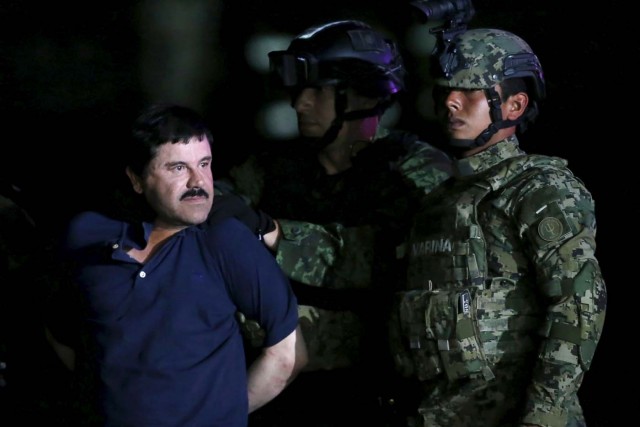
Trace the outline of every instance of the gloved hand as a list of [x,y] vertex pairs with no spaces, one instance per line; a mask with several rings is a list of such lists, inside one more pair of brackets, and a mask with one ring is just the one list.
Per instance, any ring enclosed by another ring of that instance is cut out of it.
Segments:
[[266,234],[276,229],[276,225],[272,218],[263,211],[253,208],[238,195],[233,193],[215,194],[211,211],[208,218],[207,222],[212,224],[229,217],[234,217],[242,222],[255,234],[261,239]]

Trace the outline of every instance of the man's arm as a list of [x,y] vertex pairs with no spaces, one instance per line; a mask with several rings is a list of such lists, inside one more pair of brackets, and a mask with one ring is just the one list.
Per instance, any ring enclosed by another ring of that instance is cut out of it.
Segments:
[[261,353],[250,366],[248,372],[248,386],[249,412],[253,412],[275,398],[297,375],[308,362],[307,349],[299,325],[293,332],[275,345],[264,348]]
[[262,238],[263,242],[267,248],[273,252],[277,252],[279,241],[282,236],[282,230],[277,220],[273,219],[273,224],[275,228],[271,231],[263,235]]
[[46,340],[65,367],[70,371],[74,371],[75,367],[76,352],[73,348],[61,342],[54,337],[49,328],[45,326],[45,332]]
[[[595,253],[596,245],[595,239],[596,229],[594,204],[588,191],[577,181],[560,174],[544,180],[540,174],[541,183],[523,199],[520,218],[523,232],[533,249],[538,285],[547,302],[546,322],[540,333],[544,336],[533,372],[522,423],[552,427],[566,425],[570,404],[589,369],[603,329],[607,302],[606,288]],[[553,181],[556,185],[544,185]]]

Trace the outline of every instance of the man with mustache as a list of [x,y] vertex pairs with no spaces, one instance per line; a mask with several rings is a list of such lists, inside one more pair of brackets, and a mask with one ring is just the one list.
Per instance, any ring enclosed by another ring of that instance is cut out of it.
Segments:
[[[135,192],[145,199],[154,216],[148,221],[128,222],[116,220],[96,212],[80,213],[70,223],[64,247],[72,265],[71,278],[79,291],[88,338],[78,354],[77,364],[90,367],[97,380],[98,426],[196,426],[243,427],[247,425],[249,413],[269,402],[292,381],[306,361],[306,348],[298,327],[297,302],[286,278],[269,252],[241,222],[231,218],[211,224],[207,220],[214,200],[212,170],[212,136],[201,117],[191,109],[174,105],[157,105],[147,108],[135,121],[127,157],[126,173]],[[260,353],[247,368],[237,315],[239,311],[258,320],[266,332]]]

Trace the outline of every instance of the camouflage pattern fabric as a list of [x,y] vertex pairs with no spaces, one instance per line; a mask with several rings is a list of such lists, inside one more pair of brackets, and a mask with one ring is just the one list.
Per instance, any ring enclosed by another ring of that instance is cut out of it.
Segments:
[[[429,400],[424,400],[417,417],[413,417],[407,424],[419,427],[466,427],[470,426],[481,427],[520,427],[520,422],[516,421],[521,415],[521,409],[518,405],[518,401],[512,398],[514,385],[527,383],[532,371],[514,366],[506,366],[497,371],[495,380],[491,382],[476,380],[444,386],[436,382],[433,387],[425,386],[424,395],[429,395]],[[582,413],[577,397],[573,395],[565,404],[571,413]],[[568,427],[587,427],[582,417],[569,420],[564,425]],[[554,425],[555,421],[548,422],[541,418],[538,425],[545,426]]]
[[[486,360],[491,375],[473,375],[473,369],[468,369],[467,377],[440,374],[423,382],[417,425],[433,427],[512,426],[527,423],[548,427],[584,426],[584,419],[577,394],[585,374],[592,362],[604,325],[607,297],[606,289],[595,254],[596,225],[593,199],[581,181],[567,168],[564,160],[542,156],[527,155],[519,148],[517,138],[512,136],[471,157],[456,161],[457,176],[426,197],[424,208],[417,217],[405,252],[409,260],[408,288],[458,295],[465,289],[471,291],[469,313],[474,331],[470,336],[468,324],[464,323],[462,335],[454,328],[438,343],[436,355],[444,367],[453,362],[444,356],[450,354],[451,339],[474,360]],[[398,313],[397,318],[420,319],[427,326],[437,311],[417,307],[414,314]],[[480,351],[462,339],[473,335],[480,338]],[[419,366],[400,370],[418,381]],[[396,338],[393,343],[411,349],[410,339]],[[462,304],[451,309],[461,321]],[[410,354],[410,350],[396,349],[395,354]],[[452,316],[448,310],[441,310],[442,315]],[[411,359],[399,357],[406,365]]]
[[[505,79],[513,76],[515,70],[522,70],[513,65],[505,63],[507,59],[518,55],[527,59],[527,63],[530,68],[540,67],[537,58],[528,44],[521,38],[512,33],[497,29],[473,29],[463,32],[456,40],[456,47],[462,58],[459,68],[453,71],[453,78],[436,78],[436,85],[446,87],[472,89],[482,89],[494,87]],[[506,75],[505,70],[510,70],[510,75]]]
[[305,305],[300,305],[298,310],[301,329],[306,341],[309,354],[313,355],[305,369],[311,371],[326,369],[327,370],[349,367],[362,361],[363,354],[362,349],[363,345],[362,341],[364,326],[360,318],[350,311],[332,311]]
[[[443,152],[409,134],[381,130],[373,144],[359,152],[351,168],[344,173],[328,176],[321,167],[314,152],[300,144],[262,156],[253,156],[230,172],[233,190],[246,196],[252,204],[278,219],[283,232],[276,255],[278,262],[289,278],[302,285],[331,290],[363,290],[387,287],[389,292],[394,284],[384,278],[392,275],[396,244],[419,198],[433,189],[451,175],[451,162]],[[329,369],[358,365],[364,353],[363,331],[367,321],[357,309],[322,304],[313,298],[307,299],[298,295],[302,328],[309,348],[310,363],[306,370]],[[244,329],[251,329],[255,339],[256,324],[247,324]],[[368,297],[364,297],[354,305],[366,305]],[[370,310],[375,311],[372,298]]]

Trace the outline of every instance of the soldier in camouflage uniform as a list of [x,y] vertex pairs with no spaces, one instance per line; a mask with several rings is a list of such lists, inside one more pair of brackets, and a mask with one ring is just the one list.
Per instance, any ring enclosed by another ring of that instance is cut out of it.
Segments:
[[[384,425],[376,409],[384,382],[381,374],[372,372],[370,366],[380,367],[378,359],[388,348],[378,332],[386,330],[385,319],[380,310],[390,300],[395,250],[420,197],[451,176],[450,159],[444,152],[408,133],[383,129],[380,125],[381,116],[404,87],[405,67],[394,43],[363,22],[349,20],[334,22],[308,29],[293,40],[287,50],[269,53],[274,77],[290,92],[292,107],[296,110],[301,139],[274,145],[268,152],[256,154],[230,171],[231,180],[218,180],[214,209],[226,210],[223,199],[230,189],[247,197],[253,206],[277,219],[279,234],[277,244],[272,247],[279,263],[290,279],[298,299],[300,322],[309,350],[309,366],[281,396],[253,416],[252,425],[294,425],[299,426]],[[260,329],[254,325],[254,338],[260,339]]]
[[408,261],[407,290],[397,293],[391,321],[393,351],[398,370],[413,382],[418,400],[409,425],[429,427],[537,426],[542,427],[586,426],[577,393],[592,361],[603,327],[607,298],[606,289],[595,253],[596,223],[592,196],[561,158],[526,154],[519,146],[516,134],[535,118],[546,91],[540,62],[527,43],[512,33],[495,29],[473,29],[459,33],[437,59],[443,68],[437,77],[433,97],[456,153],[455,176],[425,198],[425,207],[416,218],[404,255]]

